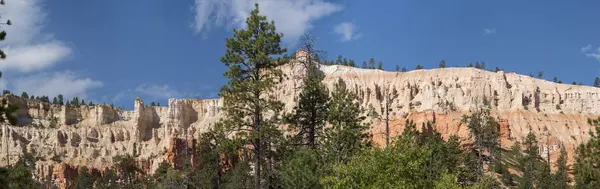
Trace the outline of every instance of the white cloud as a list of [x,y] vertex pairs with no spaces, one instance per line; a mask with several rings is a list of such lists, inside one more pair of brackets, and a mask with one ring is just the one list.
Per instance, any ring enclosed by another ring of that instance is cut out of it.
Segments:
[[244,27],[246,18],[254,7],[254,3],[259,3],[261,14],[267,16],[267,20],[274,20],[278,32],[284,33],[283,42],[290,46],[295,46],[299,38],[308,30],[312,28],[312,22],[335,12],[342,10],[342,5],[325,2],[321,0],[195,0],[194,8],[195,16],[193,27],[196,33],[207,33],[213,26]]
[[581,48],[580,51],[583,54],[588,58],[592,58],[595,59],[600,62],[600,47],[597,48],[596,51],[589,51],[592,49],[592,45],[590,44],[588,44],[588,45]]
[[358,34],[357,27],[352,23],[348,22],[344,22],[339,24],[334,27],[334,32],[339,35],[340,35],[340,40],[343,42],[354,40],[359,38],[363,35],[359,33]]
[[588,45],[581,48],[580,51],[582,53],[584,53],[590,50],[591,48],[592,50],[592,46],[593,45],[589,44]]
[[29,93],[30,95],[41,96],[43,95],[51,97],[56,96],[59,94],[63,94],[67,100],[76,96],[83,98],[86,98],[86,92],[91,89],[101,87],[104,83],[87,78],[81,78],[73,72],[66,71],[64,72],[56,72],[51,74],[45,73],[38,73],[13,79],[8,83],[4,78],[1,83],[6,83],[11,88],[13,93],[18,94],[24,91]]
[[6,69],[10,70],[11,69],[23,72],[28,72],[41,69],[46,68],[58,62],[71,53],[71,49],[67,48],[60,41],[56,41],[28,46],[24,46],[8,47],[3,49],[7,55],[8,54],[9,58],[0,61],[0,69]]
[[145,95],[150,96],[157,99],[165,99],[172,98],[180,96],[179,92],[169,87],[170,86],[165,84],[163,85],[151,85],[144,84],[137,86],[134,91],[141,94]]
[[482,31],[484,31],[484,35],[489,35],[494,34],[496,33],[496,29],[494,28],[486,28]]
[[51,34],[43,34],[41,31],[46,15],[41,8],[41,0],[20,0],[16,1],[7,1],[0,11],[2,18],[0,21],[4,22],[8,19],[12,20],[12,25],[8,26],[5,25],[1,28],[7,32],[7,37],[2,43],[8,58],[0,61],[0,69],[15,70],[22,72],[29,72],[43,69],[52,66],[71,54],[71,49],[62,42],[54,39]]

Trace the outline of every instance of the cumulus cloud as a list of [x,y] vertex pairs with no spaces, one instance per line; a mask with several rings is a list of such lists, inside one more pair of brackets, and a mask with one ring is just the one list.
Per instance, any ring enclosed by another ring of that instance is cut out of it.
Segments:
[[344,22],[339,24],[334,27],[334,32],[339,35],[340,35],[340,40],[343,42],[354,40],[359,38],[363,35],[359,33],[358,34],[357,27],[352,23],[348,22]]
[[220,27],[224,26],[229,27],[244,27],[246,18],[254,7],[254,3],[259,3],[261,14],[267,16],[267,19],[274,20],[278,32],[284,33],[283,42],[290,46],[295,46],[299,38],[308,30],[312,28],[312,22],[334,13],[342,10],[342,6],[337,4],[321,1],[323,0],[195,0],[193,8],[195,14],[194,18],[193,28],[196,33],[206,34],[213,26]]
[[36,96],[41,96],[43,95],[51,97],[63,94],[67,100],[68,99],[76,96],[86,98],[86,92],[91,89],[103,86],[103,82],[96,81],[89,78],[83,78],[71,71],[64,71],[66,72],[44,73],[38,73],[13,79],[9,82],[3,79],[2,83],[6,83],[17,95],[18,94],[23,91]]
[[584,53],[592,49],[592,46],[593,45],[589,44],[588,45],[581,48],[580,51],[582,53]]
[[496,29],[494,28],[486,28],[483,30],[484,34],[484,35],[488,35],[495,34],[496,33]]
[[588,45],[581,48],[580,51],[583,54],[588,58],[592,58],[598,60],[596,61],[600,62],[600,47],[597,48],[596,51],[590,51],[592,50],[592,46],[593,45],[589,44]]
[[12,25],[1,28],[6,31],[8,35],[3,43],[2,49],[4,49],[7,55],[7,59],[0,61],[0,69],[7,70],[15,70],[21,72],[29,72],[39,70],[50,67],[71,54],[71,49],[62,42],[53,38],[51,34],[43,34],[41,31],[46,15],[41,8],[41,0],[19,0],[6,2],[6,5],[2,7],[1,13],[3,22],[7,19],[12,20]]

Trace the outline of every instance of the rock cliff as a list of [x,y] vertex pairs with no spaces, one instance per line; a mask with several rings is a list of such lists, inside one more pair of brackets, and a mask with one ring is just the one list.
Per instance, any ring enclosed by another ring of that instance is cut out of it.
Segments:
[[[339,79],[344,80],[348,88],[357,94],[359,102],[365,110],[371,107],[378,111],[382,105],[385,89],[396,92],[398,96],[391,101],[390,124],[393,136],[403,129],[405,119],[415,120],[418,124],[428,121],[434,122],[433,128],[445,137],[455,134],[470,142],[467,129],[460,121],[460,116],[475,110],[482,105],[492,107],[492,114],[501,122],[502,146],[508,147],[532,131],[538,136],[545,156],[547,150],[551,151],[551,159],[557,159],[560,148],[566,148],[572,160],[575,146],[589,140],[587,118],[600,115],[600,88],[554,83],[514,73],[492,72],[471,68],[451,68],[413,71],[401,73],[362,69],[338,65],[330,66],[322,65],[321,70],[326,76],[323,83],[330,88]],[[106,105],[82,106],[78,107],[57,105],[7,95],[2,98],[19,108],[12,115],[17,118],[17,125],[2,124],[0,135],[0,166],[16,162],[21,153],[30,152],[38,159],[36,175],[40,180],[64,183],[75,174],[78,167],[85,165],[99,172],[112,165],[112,156],[136,153],[139,166],[150,174],[157,168],[159,163],[166,160],[180,167],[185,149],[194,149],[194,140],[220,118],[220,99],[170,99],[167,106],[146,106],[140,98],[134,101],[134,110],[128,111],[112,108]],[[294,63],[281,68],[287,76],[277,88],[276,96],[286,103],[286,109],[290,110],[294,105],[301,86],[302,68]],[[384,123],[380,120],[373,118],[372,132],[374,141],[380,144],[384,141]]]

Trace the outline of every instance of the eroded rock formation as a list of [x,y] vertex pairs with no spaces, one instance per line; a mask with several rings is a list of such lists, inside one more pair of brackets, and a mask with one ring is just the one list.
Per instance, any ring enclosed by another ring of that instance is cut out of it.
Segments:
[[[460,116],[475,110],[482,106],[492,107],[492,114],[501,122],[502,146],[508,147],[532,131],[539,137],[543,157],[549,149],[553,160],[557,158],[561,147],[567,148],[571,161],[576,145],[589,140],[587,118],[600,115],[600,88],[585,86],[559,84],[512,73],[492,72],[471,68],[451,68],[427,70],[417,70],[404,73],[362,69],[336,65],[320,67],[326,75],[324,84],[331,88],[340,77],[349,89],[357,94],[361,105],[365,110],[372,106],[376,111],[383,105],[381,94],[384,87],[397,92],[399,96],[391,102],[390,125],[393,136],[403,129],[405,119],[413,119],[419,124],[428,121],[434,122],[433,128],[445,137],[455,134],[470,142],[468,128],[460,123]],[[185,158],[193,157],[185,152],[195,148],[194,140],[220,118],[220,99],[170,99],[168,106],[145,106],[142,100],[136,98],[133,111],[118,110],[106,105],[83,106],[77,107],[47,104],[37,100],[27,100],[12,96],[3,96],[19,108],[12,115],[17,118],[17,125],[2,124],[0,135],[0,166],[16,162],[20,154],[28,151],[38,158],[36,174],[39,180],[51,180],[57,183],[64,183],[75,174],[78,167],[85,165],[93,171],[100,172],[113,165],[113,156],[136,153],[139,165],[145,172],[152,173],[163,160],[180,167]],[[301,66],[292,64],[282,68],[287,77],[277,88],[276,96],[286,103],[286,109],[290,110],[295,104],[301,85],[302,71]],[[373,140],[380,144],[384,143],[384,124],[381,120],[371,119]]]

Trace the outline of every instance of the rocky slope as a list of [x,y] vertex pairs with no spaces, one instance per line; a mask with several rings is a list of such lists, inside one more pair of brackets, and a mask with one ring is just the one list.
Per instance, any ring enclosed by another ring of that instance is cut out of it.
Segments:
[[[600,115],[600,89],[595,87],[559,84],[512,73],[492,72],[471,68],[451,68],[427,70],[417,70],[403,73],[361,69],[337,65],[320,67],[326,75],[324,82],[329,88],[340,78],[346,82],[347,87],[358,95],[360,104],[366,109],[371,106],[378,111],[382,104],[378,94],[388,89],[397,91],[397,97],[391,101],[391,130],[394,135],[403,130],[404,119],[413,119],[419,124],[426,121],[435,122],[433,128],[446,137],[453,134],[459,135],[466,141],[470,140],[466,126],[460,124],[460,116],[485,105],[492,107],[492,114],[500,120],[503,135],[502,145],[507,147],[520,140],[531,130],[537,135],[542,143],[543,157],[549,149],[552,159],[557,159],[559,148],[566,148],[571,159],[576,145],[589,140],[587,118]],[[79,166],[85,165],[97,172],[112,165],[112,157],[136,152],[139,166],[151,173],[164,159],[181,167],[186,148],[190,150],[194,148],[194,139],[220,118],[219,107],[222,100],[216,99],[205,100],[197,99],[170,99],[167,107],[147,106],[139,99],[135,99],[133,111],[118,110],[105,105],[73,107],[47,104],[37,100],[26,100],[12,96],[3,96],[12,104],[19,106],[14,116],[18,118],[17,125],[2,124],[0,135],[0,166],[16,161],[22,152],[31,152],[38,158],[36,174],[40,180],[64,183],[66,178],[74,177]],[[291,64],[282,68],[287,77],[274,94],[284,102],[288,110],[292,108],[301,85],[302,71],[301,66]],[[384,141],[384,125],[379,119],[372,119],[373,140],[380,144]]]

